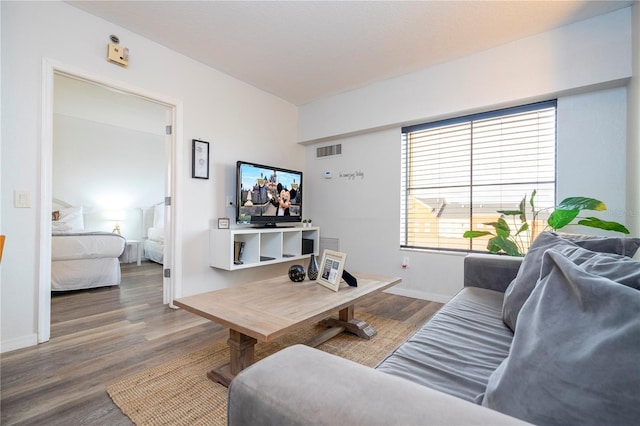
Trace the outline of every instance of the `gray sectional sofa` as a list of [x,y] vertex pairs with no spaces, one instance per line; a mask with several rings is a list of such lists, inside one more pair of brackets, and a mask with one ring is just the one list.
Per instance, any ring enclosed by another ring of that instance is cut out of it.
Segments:
[[630,425],[640,423],[640,261],[631,258],[640,246],[640,239],[573,236],[545,232],[536,239],[525,259],[491,255],[470,255],[465,258],[464,288],[406,342],[374,369],[301,345],[286,348],[246,369],[233,380],[229,389],[228,420],[230,425],[354,424],[371,425],[517,424],[525,422],[554,425]]

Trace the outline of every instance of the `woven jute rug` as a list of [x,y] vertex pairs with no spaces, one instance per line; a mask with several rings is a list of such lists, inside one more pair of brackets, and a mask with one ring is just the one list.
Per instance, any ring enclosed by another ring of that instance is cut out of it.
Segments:
[[[229,348],[224,340],[202,350],[181,356],[174,360],[108,386],[106,390],[115,404],[137,425],[226,425],[227,395],[227,388],[208,379],[206,373],[212,368],[229,362]],[[317,348],[367,366],[374,367],[416,331],[416,326],[377,316],[362,314],[355,316],[371,324],[379,333],[370,340],[343,333],[321,345]],[[270,343],[257,343],[254,356],[259,360],[288,346],[305,341],[325,329],[318,326],[311,326],[291,333]]]

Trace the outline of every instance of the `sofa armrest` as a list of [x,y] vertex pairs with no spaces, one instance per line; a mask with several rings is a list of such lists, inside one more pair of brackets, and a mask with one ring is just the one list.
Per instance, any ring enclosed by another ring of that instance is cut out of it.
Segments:
[[424,425],[503,425],[526,424],[512,417],[353,362],[303,345],[296,345],[285,349],[260,361],[243,371],[230,383],[228,401],[228,425],[334,425],[338,424],[365,425],[419,424]]
[[523,258],[522,257],[504,256],[492,254],[468,254],[464,260],[464,287],[479,287],[497,291],[504,292],[510,283],[516,276]]

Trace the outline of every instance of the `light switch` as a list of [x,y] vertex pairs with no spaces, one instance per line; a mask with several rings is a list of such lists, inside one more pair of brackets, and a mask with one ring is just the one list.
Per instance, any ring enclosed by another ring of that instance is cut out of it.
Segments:
[[19,208],[29,208],[31,207],[30,196],[30,192],[26,190],[15,190],[14,193],[14,207]]

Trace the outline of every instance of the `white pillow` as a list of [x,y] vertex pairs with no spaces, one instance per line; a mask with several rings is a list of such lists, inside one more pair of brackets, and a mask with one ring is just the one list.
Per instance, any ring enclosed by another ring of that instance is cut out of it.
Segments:
[[60,210],[60,217],[59,222],[66,224],[73,230],[84,230],[83,208],[81,207],[75,207],[65,208]]
[[164,242],[164,228],[158,228],[152,227],[148,229],[148,235],[149,240],[161,242]]
[[61,221],[52,221],[52,232],[65,232],[70,231],[73,229],[68,224],[60,222]]

